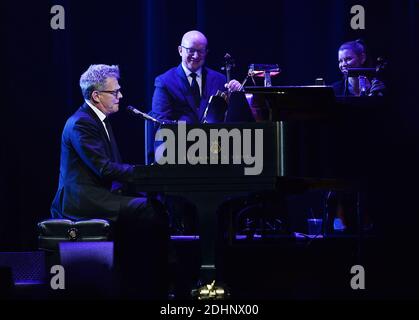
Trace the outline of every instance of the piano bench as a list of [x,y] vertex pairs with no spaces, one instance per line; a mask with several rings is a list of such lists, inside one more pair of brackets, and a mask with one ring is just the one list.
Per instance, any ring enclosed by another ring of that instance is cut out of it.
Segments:
[[67,219],[48,219],[38,223],[38,249],[51,252],[58,252],[60,242],[67,242],[71,241],[86,242],[110,241],[111,231],[110,224],[107,220],[99,219],[94,219],[78,221],[75,222]]

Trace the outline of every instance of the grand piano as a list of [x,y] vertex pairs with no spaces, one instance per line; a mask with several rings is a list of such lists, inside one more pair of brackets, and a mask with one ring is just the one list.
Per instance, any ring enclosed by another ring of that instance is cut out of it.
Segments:
[[[224,298],[227,293],[224,288],[215,286],[223,277],[217,273],[217,243],[218,235],[217,208],[229,198],[251,192],[268,192],[275,191],[285,193],[302,192],[312,189],[342,190],[361,186],[368,178],[367,150],[375,136],[370,134],[369,126],[376,115],[377,108],[383,108],[383,100],[365,98],[361,99],[335,98],[331,87],[322,86],[318,87],[248,87],[238,95],[251,95],[250,105],[230,105],[227,111],[239,115],[252,113],[253,122],[229,122],[214,124],[185,125],[173,124],[161,125],[159,129],[164,131],[155,144],[156,160],[152,165],[136,166],[136,191],[182,195],[197,206],[199,218],[199,232],[201,247],[200,283],[194,293],[199,298]],[[244,101],[242,97],[230,101]],[[253,167],[260,169],[248,171]]]

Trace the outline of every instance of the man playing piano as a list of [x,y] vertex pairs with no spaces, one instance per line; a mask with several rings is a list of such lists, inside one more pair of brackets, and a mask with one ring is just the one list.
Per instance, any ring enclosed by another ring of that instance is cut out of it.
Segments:
[[80,77],[80,86],[85,102],[67,121],[62,134],[59,186],[51,208],[52,217],[76,220],[100,218],[109,220],[114,227],[115,241],[115,258],[117,266],[121,268],[122,290],[130,288],[130,292],[124,291],[124,294],[141,298],[165,297],[164,283],[160,283],[156,280],[161,278],[166,266],[168,237],[166,212],[157,200],[128,196],[123,194],[123,183],[133,181],[135,177],[135,166],[122,162],[109,120],[110,115],[118,111],[119,102],[122,97],[121,88],[118,82],[119,76],[119,66],[99,65],[92,65]]

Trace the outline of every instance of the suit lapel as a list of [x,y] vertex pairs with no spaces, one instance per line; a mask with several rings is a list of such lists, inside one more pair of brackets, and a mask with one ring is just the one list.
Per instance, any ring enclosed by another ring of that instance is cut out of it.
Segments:
[[93,119],[94,119],[101,132],[102,138],[105,142],[104,144],[106,147],[106,152],[111,159],[112,157],[112,149],[111,144],[102,122],[97,115],[91,108],[90,106],[85,103],[84,103],[81,109],[89,115]]

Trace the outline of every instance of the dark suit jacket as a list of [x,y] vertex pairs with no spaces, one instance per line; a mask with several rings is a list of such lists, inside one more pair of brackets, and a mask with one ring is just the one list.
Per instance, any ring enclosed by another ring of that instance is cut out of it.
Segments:
[[112,153],[111,145],[103,125],[95,112],[85,103],[66,122],[62,135],[59,186],[51,207],[51,213],[54,218],[68,218],[74,220],[89,218],[103,218],[115,221],[121,210],[132,198],[123,196],[118,194],[122,182],[132,181],[134,176],[134,165],[122,164],[117,146]]
[[150,114],[160,120],[181,120],[190,123],[199,123],[205,110],[210,96],[215,94],[218,90],[225,91],[224,85],[226,82],[226,76],[209,68],[203,67],[202,72],[202,92],[200,106],[198,110],[194,107],[192,92],[187,78],[180,63],[180,65],[169,70],[155,79],[155,89],[152,104],[152,110]]

